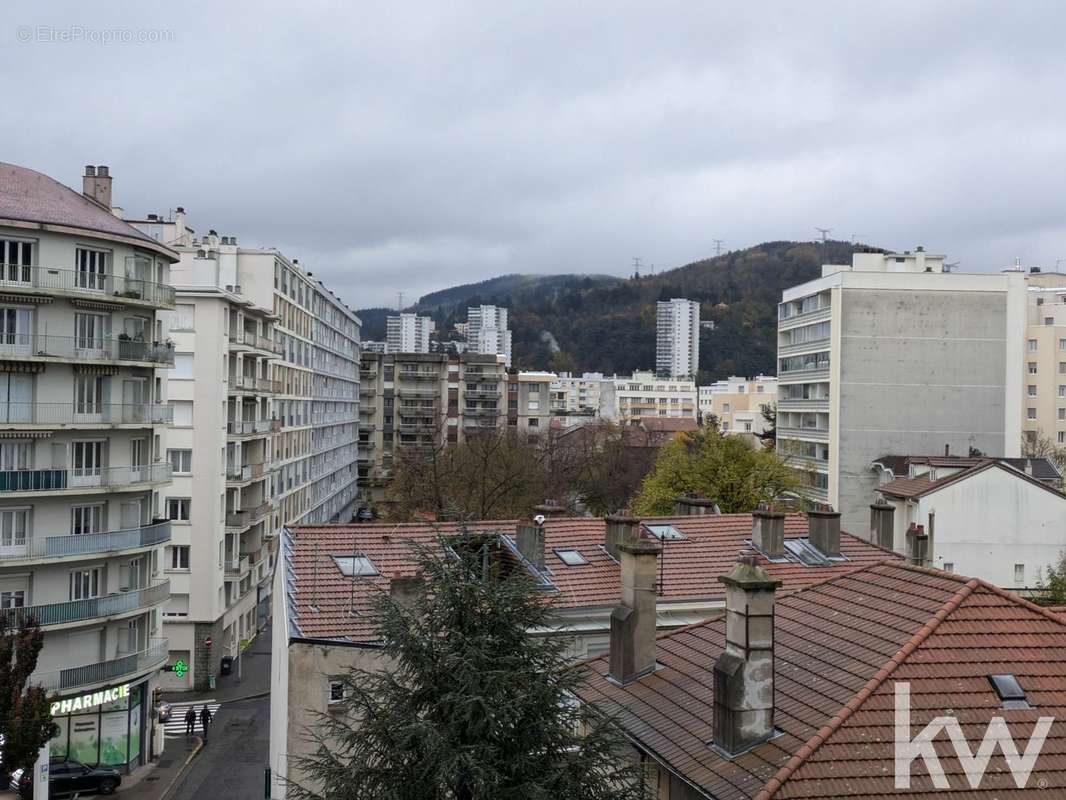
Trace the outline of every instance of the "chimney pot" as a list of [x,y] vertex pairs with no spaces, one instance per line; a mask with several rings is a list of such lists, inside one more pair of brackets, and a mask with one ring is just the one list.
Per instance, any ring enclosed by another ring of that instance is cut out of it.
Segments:
[[545,566],[545,540],[543,527],[529,522],[519,522],[516,527],[515,540],[516,546],[521,555],[538,570],[543,570]]
[[870,505],[870,541],[885,549],[894,550],[894,516],[895,508],[881,497],[876,502]]
[[694,493],[687,493],[679,497],[676,502],[675,509],[676,516],[705,515],[709,515],[718,513],[716,503],[712,500]]
[[102,165],[97,165],[97,177],[109,177],[109,170],[108,166]]
[[718,577],[726,587],[726,646],[714,665],[714,709],[713,730],[714,744],[721,750],[731,754],[739,753],[771,738],[774,733],[774,606],[775,592],[782,582],[771,578],[757,563],[754,557],[740,558],[729,574]]
[[815,547],[825,556],[831,558],[839,557],[841,553],[840,548],[840,512],[829,510],[812,510],[807,512],[808,520],[808,542]]
[[609,665],[609,677],[619,684],[625,684],[653,671],[655,667],[656,606],[657,596],[657,559],[662,547],[657,542],[646,539],[637,539],[619,544],[621,594],[620,603],[611,613]]
[[407,576],[390,578],[389,587],[390,600],[396,605],[405,608],[412,608],[420,590],[421,578],[417,576]]
[[87,165],[85,174],[83,178],[83,195],[91,200],[112,211],[112,179],[106,166],[93,167],[92,165]]
[[96,177],[96,169],[94,165],[86,165],[85,170],[85,174],[84,172],[85,177]]
[[784,556],[784,513],[775,511],[758,509],[752,513],[753,523],[752,542],[754,546],[769,558],[778,558]]
[[618,514],[605,517],[605,541],[604,546],[608,553],[616,560],[620,560],[619,546],[623,543],[638,539],[638,532],[639,520],[633,517]]

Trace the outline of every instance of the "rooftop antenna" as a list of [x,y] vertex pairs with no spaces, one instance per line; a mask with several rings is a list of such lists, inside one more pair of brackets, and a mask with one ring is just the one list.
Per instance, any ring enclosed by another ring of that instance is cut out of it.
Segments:
[[854,244],[858,241],[866,238],[866,234],[851,234],[851,243]]
[[404,291],[398,291],[397,294],[398,301],[397,310],[402,312],[404,305],[403,306],[404,296]]
[[821,236],[821,240],[823,244],[826,244],[828,236],[828,234],[834,229],[830,228],[823,228],[815,226],[815,230],[819,232]]
[[715,246],[715,257],[720,256],[722,251],[722,246],[725,242],[725,240],[719,239],[711,239]]
[[957,261],[953,262],[946,262],[944,265],[944,271],[948,273],[953,271],[960,265],[961,261]]

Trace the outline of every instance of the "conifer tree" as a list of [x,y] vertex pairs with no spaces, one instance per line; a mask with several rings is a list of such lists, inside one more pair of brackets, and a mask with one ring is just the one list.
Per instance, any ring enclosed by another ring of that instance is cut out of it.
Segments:
[[0,749],[0,774],[7,775],[18,769],[29,770],[33,768],[40,749],[59,731],[51,716],[51,705],[46,690],[39,686],[29,685],[29,678],[36,668],[39,654],[43,646],[43,635],[36,621],[13,613],[14,609],[0,617],[3,628],[0,632],[0,732],[3,736],[3,745]]

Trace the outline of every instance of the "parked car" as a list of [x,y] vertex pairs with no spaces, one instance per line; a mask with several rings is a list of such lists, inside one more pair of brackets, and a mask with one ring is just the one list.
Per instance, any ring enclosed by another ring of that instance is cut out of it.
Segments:
[[170,702],[161,701],[155,706],[159,723],[165,723],[170,720],[172,711]]
[[[72,760],[52,759],[49,764],[50,797],[69,797],[75,793],[90,794],[112,794],[121,782],[121,774],[117,769],[106,766],[88,766]],[[24,774],[20,768],[12,773],[10,787],[23,800],[28,800],[33,797],[32,774]]]
[[356,519],[360,522],[369,522],[375,519],[376,515],[372,507],[363,505],[359,507],[356,513]]

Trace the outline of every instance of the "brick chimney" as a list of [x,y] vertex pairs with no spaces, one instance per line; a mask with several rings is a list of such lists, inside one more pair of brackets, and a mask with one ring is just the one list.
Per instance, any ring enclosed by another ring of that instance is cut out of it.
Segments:
[[781,582],[773,579],[757,564],[754,557],[743,557],[729,573],[718,578],[726,587],[726,646],[714,665],[714,697],[713,740],[715,746],[728,754],[738,754],[771,738],[774,733],[774,605],[775,591]]
[[919,566],[931,566],[933,553],[933,538],[931,534],[927,534],[924,526],[912,522],[906,532],[906,558],[911,564]]
[[765,555],[771,558],[782,557],[784,553],[784,513],[774,511],[757,509],[752,513],[753,523],[752,543]]
[[517,549],[524,558],[539,570],[543,570],[545,565],[545,540],[543,527],[530,521],[519,521],[516,526],[515,541]]
[[620,560],[619,546],[625,542],[635,541],[638,537],[638,527],[640,523],[638,519],[626,515],[618,514],[605,517],[605,550],[616,560]]
[[894,550],[894,506],[885,501],[884,498],[879,498],[876,502],[870,505],[870,541],[884,548]]
[[656,610],[657,588],[657,558],[662,549],[660,543],[647,539],[636,539],[619,544],[621,568],[621,603],[612,610],[610,639],[609,676],[618,683],[625,684],[653,671],[655,667]]
[[676,516],[681,516],[710,515],[718,513],[716,503],[712,500],[693,493],[688,493],[679,497],[676,502],[675,509]]
[[389,591],[391,603],[404,608],[412,608],[420,591],[421,578],[417,576],[391,577],[389,584]]
[[808,520],[808,542],[829,558],[841,556],[840,545],[840,522],[841,512],[829,510],[812,510],[807,512]]
[[111,211],[112,205],[112,179],[109,173],[109,168],[103,165],[97,166],[87,165],[83,179],[83,195]]

